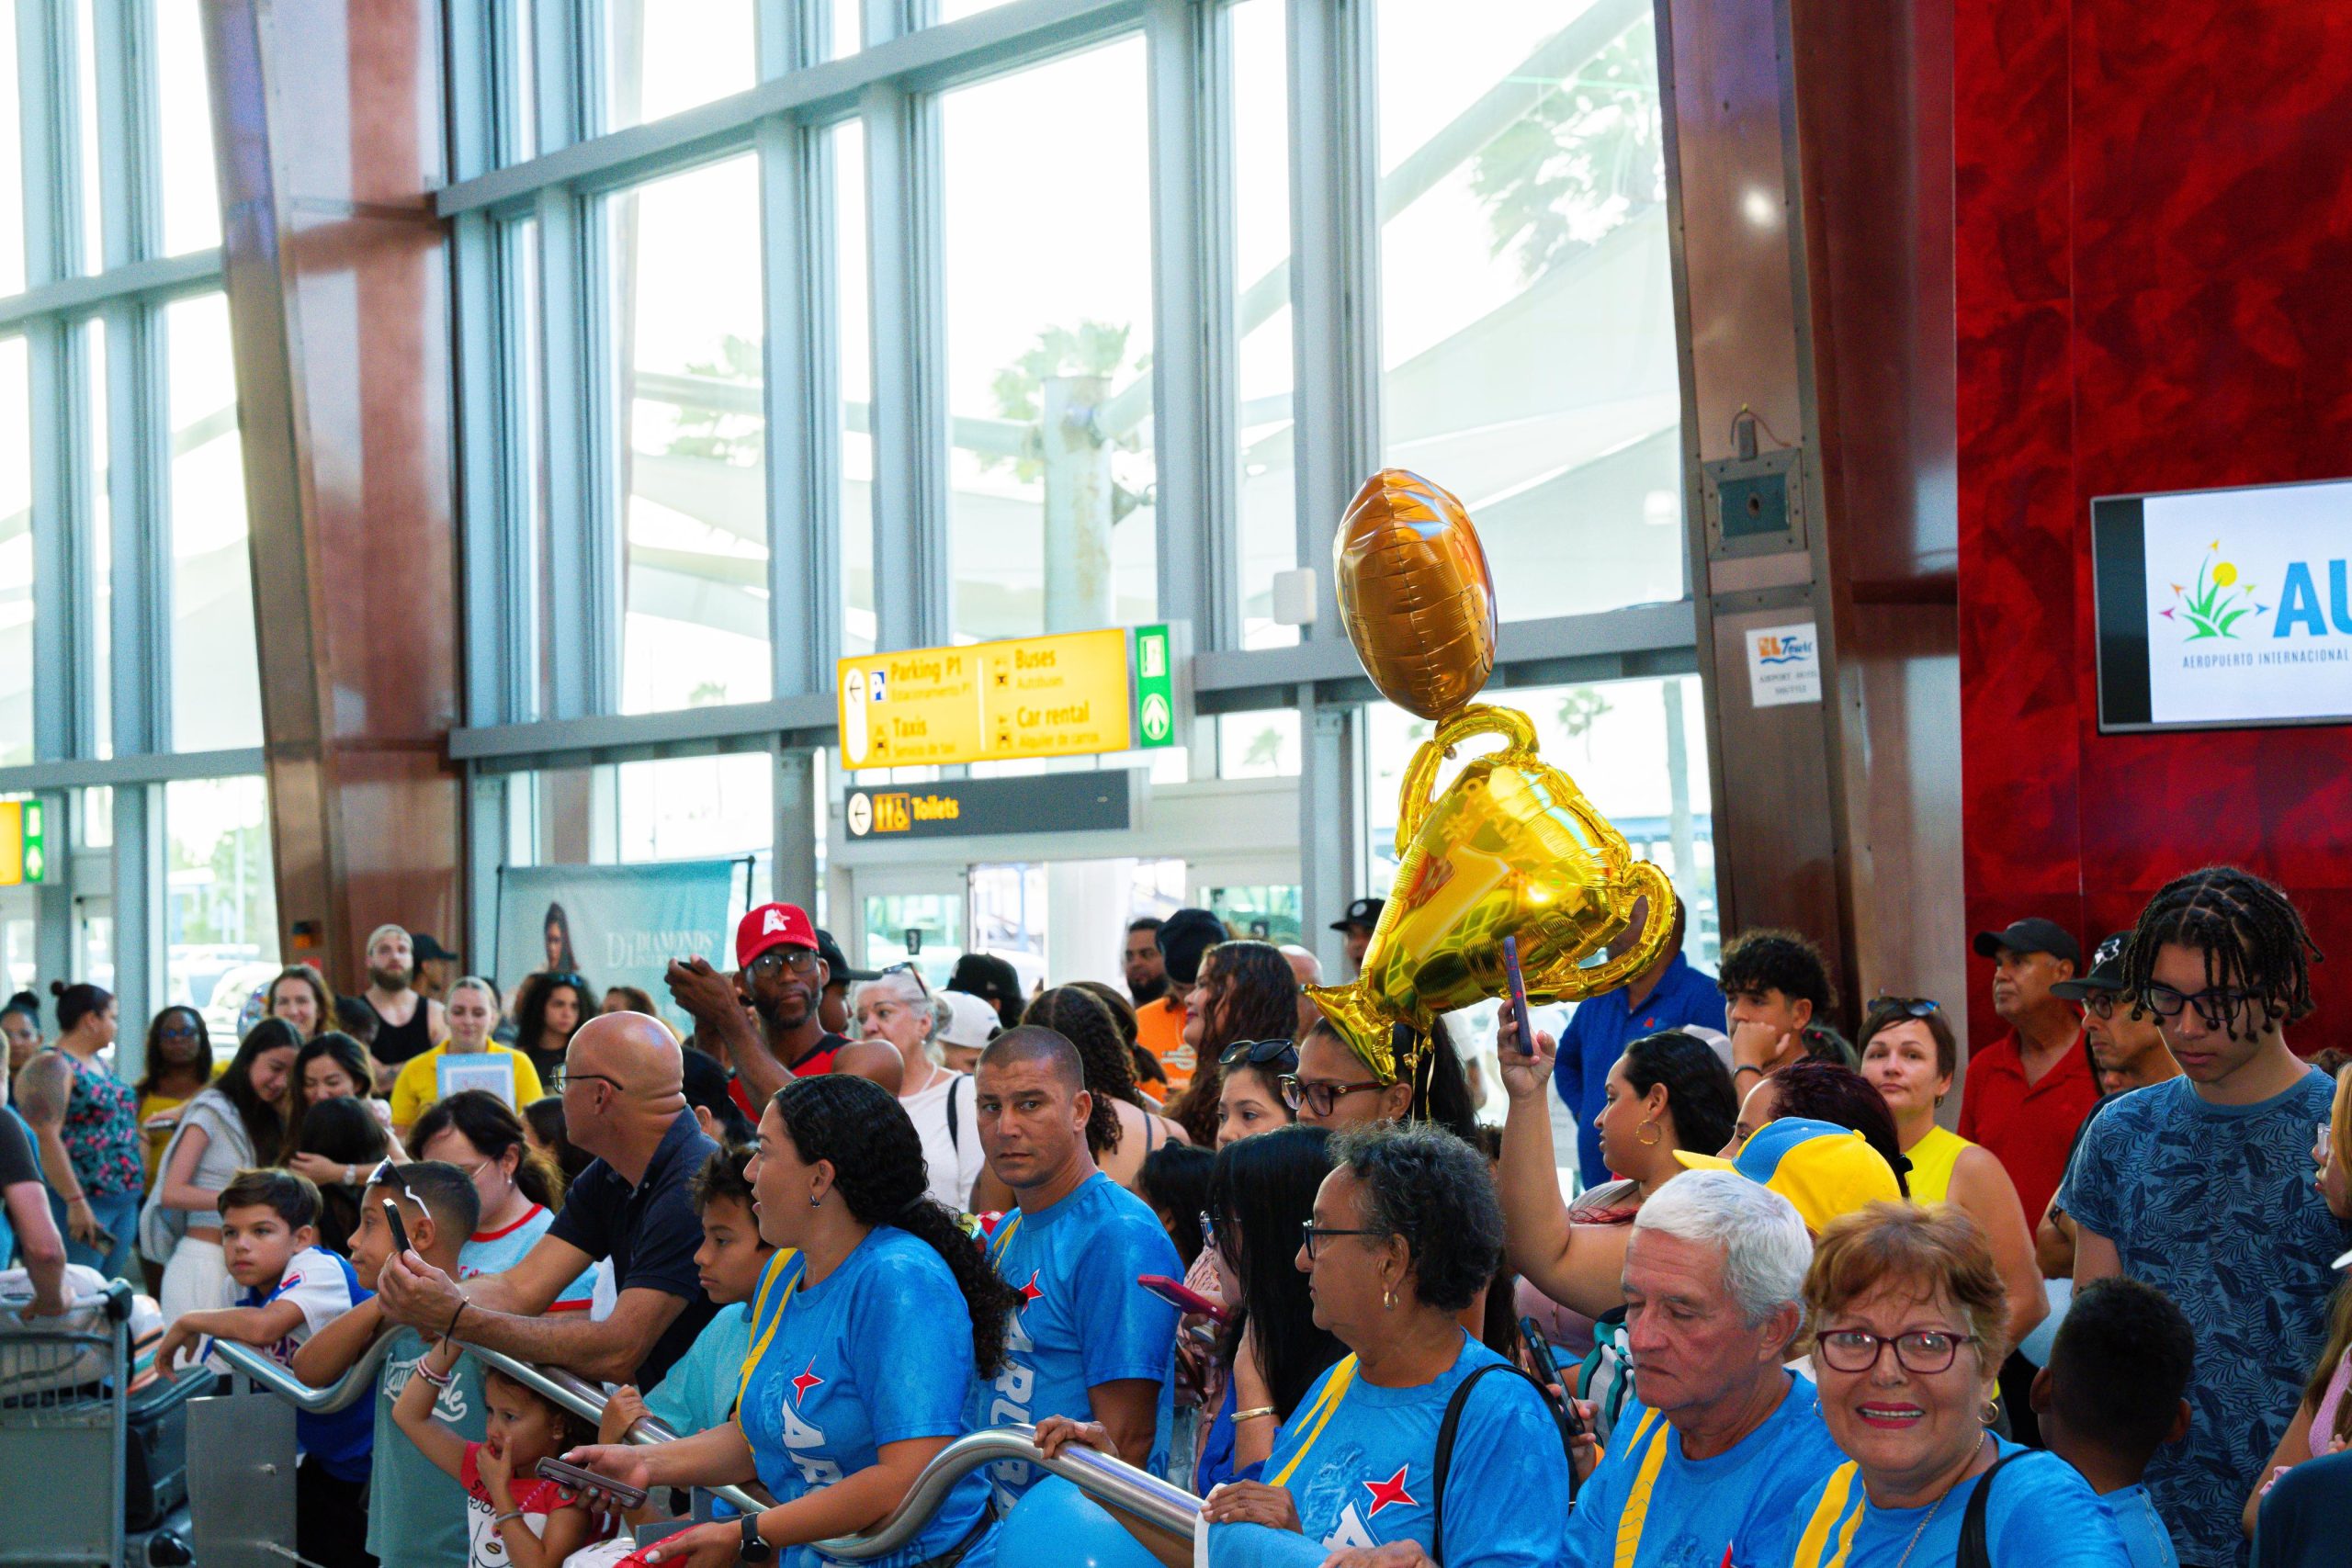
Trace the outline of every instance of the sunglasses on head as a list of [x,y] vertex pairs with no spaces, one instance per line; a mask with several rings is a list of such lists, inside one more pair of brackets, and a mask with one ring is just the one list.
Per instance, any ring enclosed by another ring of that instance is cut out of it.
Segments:
[[1890,994],[1883,994],[1872,999],[1872,1010],[1885,1009],[1894,1010],[1913,1019],[1924,1019],[1940,1011],[1940,1003],[1932,998],[1902,997]]
[[904,973],[915,980],[922,994],[927,998],[931,995],[927,983],[919,967],[911,961],[903,961],[887,965],[877,972],[877,978],[888,976],[894,974]]
[[1263,1068],[1272,1065],[1287,1063],[1284,1071],[1295,1069],[1296,1063],[1296,1044],[1288,1039],[1267,1039],[1251,1042],[1238,1042],[1227,1047],[1219,1056],[1220,1067],[1229,1069],[1245,1065]]

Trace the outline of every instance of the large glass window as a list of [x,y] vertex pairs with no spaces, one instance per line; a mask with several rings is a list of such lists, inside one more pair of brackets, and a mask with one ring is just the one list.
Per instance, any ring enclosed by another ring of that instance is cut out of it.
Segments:
[[513,565],[522,576],[525,592],[514,597],[531,620],[527,626],[514,627],[514,646],[528,667],[522,683],[545,713],[549,695],[546,683],[552,667],[548,634],[546,572],[548,548],[542,386],[540,256],[537,219],[524,219],[498,230],[499,266],[507,329],[504,371],[506,439],[502,445],[507,501],[522,522],[522,556]]
[[245,777],[172,782],[164,787],[167,848],[167,994],[170,1001],[206,1009],[224,979],[244,990],[251,976],[277,959],[278,942],[266,790],[260,777]]
[[112,525],[109,488],[110,478],[107,339],[104,322],[93,319],[81,326],[84,373],[87,394],[82,414],[82,430],[88,458],[82,512],[83,553],[89,586],[90,615],[85,643],[88,654],[87,684],[95,753],[101,758],[113,756],[111,667]]
[[170,470],[172,746],[181,751],[260,745],[262,739],[252,569],[227,304],[223,295],[210,294],[174,302],[163,313],[167,358]]
[[1683,585],[1677,378],[1654,24],[1645,6],[1608,37],[1555,0],[1486,0],[1472,8],[1383,0],[1377,12],[1385,460],[1421,473],[1460,495],[1478,525],[1509,619],[1579,613],[1681,597]]
[[22,106],[17,73],[15,0],[0,0],[0,298],[23,291],[26,286],[25,218],[20,116]]
[[943,102],[948,404],[952,419],[951,486],[952,629],[959,639],[1009,637],[1148,621],[1158,601],[1149,367],[1152,304],[1146,70],[1143,40],[1133,38],[947,95]]
[[80,272],[98,273],[106,264],[103,244],[103,214],[95,5],[96,0],[75,0],[74,40],[75,73],[74,98],[78,164],[78,213],[80,228]]
[[840,410],[839,484],[840,552],[843,602],[842,634],[843,653],[873,652],[877,634],[873,552],[872,488],[875,469],[871,413],[872,361],[870,331],[865,149],[862,124],[850,121],[831,131],[835,221],[835,285]]
[[1278,624],[1272,617],[1272,585],[1275,573],[1298,566],[1291,399],[1295,371],[1289,268],[1291,252],[1285,8],[1283,0],[1244,0],[1229,7],[1232,227],[1235,242],[1239,547],[1243,647],[1259,648],[1296,643],[1298,628]]
[[33,683],[34,562],[31,514],[28,352],[23,337],[0,338],[0,765],[22,764],[33,760]]
[[763,328],[757,172],[753,158],[742,155],[616,195],[608,203],[616,394],[625,439],[619,446],[624,561],[621,707],[628,713],[764,700],[772,694],[763,405]]
[[617,764],[618,858],[625,863],[772,853],[775,838],[772,801],[773,759],[761,751]]
[[199,0],[162,0],[155,11],[158,122],[162,202],[162,241],[164,254],[175,254],[220,244],[220,220]]
[[651,121],[751,87],[754,83],[757,59],[753,0],[608,0],[606,6],[606,125],[612,130]]

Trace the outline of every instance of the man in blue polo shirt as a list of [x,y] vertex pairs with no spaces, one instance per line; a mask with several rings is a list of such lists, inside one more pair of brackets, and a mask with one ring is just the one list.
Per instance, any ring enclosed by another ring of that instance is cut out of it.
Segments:
[[[1681,953],[1686,914],[1679,897],[1672,912],[1673,932],[1666,955],[1619,990],[1587,998],[1578,1004],[1559,1039],[1555,1074],[1558,1095],[1577,1121],[1578,1155],[1583,1185],[1591,1189],[1611,1179],[1601,1151],[1597,1120],[1605,1104],[1604,1084],[1610,1070],[1629,1043],[1645,1036],[1697,1024],[1721,1032],[1725,1027],[1725,1001],[1713,978],[1691,967]],[[1632,923],[1606,950],[1612,959],[1641,941],[1649,915],[1647,899],[1637,900]]]

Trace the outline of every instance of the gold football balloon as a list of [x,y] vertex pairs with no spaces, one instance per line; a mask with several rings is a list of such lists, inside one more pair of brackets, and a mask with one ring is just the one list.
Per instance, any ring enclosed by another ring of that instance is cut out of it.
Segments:
[[[1663,957],[1673,933],[1671,885],[1656,865],[1634,860],[1626,839],[1593,807],[1566,773],[1540,761],[1532,722],[1516,710],[1476,705],[1445,721],[1416,754],[1402,782],[1397,842],[1401,864],[1355,981],[1345,987],[1310,988],[1308,994],[1356,1053],[1385,1082],[1395,1082],[1415,1064],[1396,1061],[1391,1026],[1401,1024],[1425,1039],[1437,1014],[1506,993],[1503,939],[1515,936],[1531,1000],[1574,999],[1614,989]],[[1458,741],[1482,733],[1503,737],[1504,748],[1469,761],[1443,792],[1431,798],[1436,772]],[[1646,897],[1654,914],[1630,951],[1589,968],[1583,962],[1627,930],[1637,900]]]
[[1344,514],[1334,543],[1335,583],[1349,636],[1370,678],[1387,699],[1425,719],[1441,720],[1464,707],[1482,688],[1493,667],[1498,638],[1493,582],[1478,536],[1463,504],[1446,490],[1408,470],[1391,468],[1375,473],[1359,491]]

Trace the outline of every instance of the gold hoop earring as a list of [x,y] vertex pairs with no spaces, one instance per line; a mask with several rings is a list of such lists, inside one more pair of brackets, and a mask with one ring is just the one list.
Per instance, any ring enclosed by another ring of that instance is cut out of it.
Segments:
[[1384,1310],[1393,1311],[1396,1303],[1394,1285],[1390,1284],[1384,1289]]
[[1644,1146],[1655,1146],[1662,1141],[1662,1131],[1654,1119],[1643,1122],[1635,1132],[1636,1142]]
[[1982,1425],[1990,1427],[1997,1422],[1999,1416],[1997,1402],[1988,1399],[1984,1404],[1980,1413],[1980,1421]]

